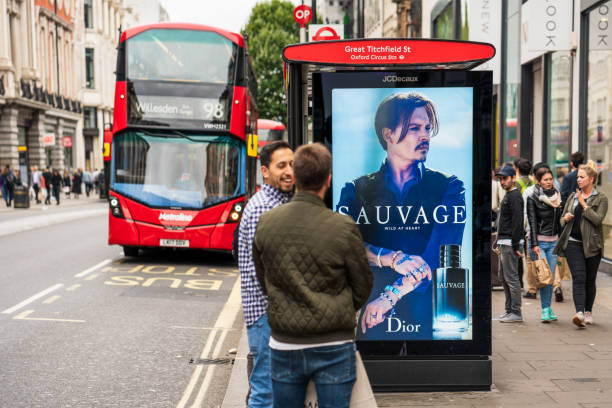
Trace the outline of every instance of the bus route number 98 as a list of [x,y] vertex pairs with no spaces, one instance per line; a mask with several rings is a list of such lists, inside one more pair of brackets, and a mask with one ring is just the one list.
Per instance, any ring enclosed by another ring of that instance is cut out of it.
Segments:
[[215,119],[219,120],[224,118],[225,114],[224,107],[224,103],[209,101],[211,102],[205,102],[203,105],[205,120],[210,120]]

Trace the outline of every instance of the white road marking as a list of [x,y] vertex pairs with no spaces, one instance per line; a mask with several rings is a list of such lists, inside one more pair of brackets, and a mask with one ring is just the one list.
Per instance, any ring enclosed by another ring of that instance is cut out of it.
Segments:
[[[228,331],[227,327],[232,327],[236,317],[239,312],[241,307],[240,288],[240,279],[238,278],[233,287],[229,297],[217,319],[200,356],[203,359],[207,357],[211,350],[218,330],[222,331],[212,356],[213,358],[218,355]],[[191,397],[197,383],[204,367],[200,364],[195,369],[184,393],[176,408],[184,408]],[[203,380],[195,401],[192,407],[200,407],[210,383],[214,372],[214,366],[210,366],[207,371]]]
[[65,290],[67,291],[73,291],[77,289],[83,285],[80,284],[76,284],[72,285]]
[[171,328],[182,329],[202,330],[209,330],[218,329],[222,330],[235,331],[239,329],[220,327],[222,328],[208,327],[203,327],[185,326],[171,326]]
[[50,304],[57,300],[61,298],[61,296],[57,295],[56,295],[49,298],[42,302],[44,304]]
[[57,284],[50,287],[38,293],[18,304],[10,308],[3,311],[2,314],[10,314],[35,301],[40,298],[45,296],[50,293],[58,289],[64,285],[62,284]]
[[45,321],[62,322],[77,323],[84,323],[87,321],[81,320],[66,319],[48,318],[39,318],[27,317],[35,311],[33,310],[27,310],[12,318],[15,320],[22,320]]
[[53,214],[48,214],[36,216],[22,217],[9,221],[3,221],[0,227],[0,236],[2,236],[57,224],[77,220],[83,218],[88,218],[109,213],[106,206],[105,208],[99,208]]
[[85,280],[90,281],[98,277],[100,275],[96,274],[93,274],[91,275],[86,278],[85,279]]
[[106,265],[112,261],[111,259],[107,259],[103,261],[75,275],[76,278],[81,278],[94,271]]

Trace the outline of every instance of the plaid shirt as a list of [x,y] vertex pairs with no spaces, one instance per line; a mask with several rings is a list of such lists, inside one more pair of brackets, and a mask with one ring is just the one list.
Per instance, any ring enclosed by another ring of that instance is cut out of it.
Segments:
[[248,202],[243,213],[239,228],[238,255],[238,262],[241,278],[241,291],[243,311],[246,325],[248,327],[255,323],[260,317],[266,313],[267,303],[267,298],[264,294],[258,281],[252,255],[252,245],[258,222],[261,215],[266,212],[280,205],[288,202],[291,198],[290,194],[283,193],[264,183],[259,192],[252,196]]

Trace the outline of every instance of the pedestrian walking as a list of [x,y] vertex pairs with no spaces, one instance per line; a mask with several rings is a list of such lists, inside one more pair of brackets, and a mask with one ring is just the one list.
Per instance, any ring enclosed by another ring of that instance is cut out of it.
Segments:
[[[552,252],[557,242],[560,231],[561,198],[560,193],[555,187],[552,171],[547,167],[542,167],[535,172],[536,184],[532,192],[527,199],[527,214],[530,230],[529,235],[531,258],[535,260],[545,257],[550,267],[553,276],[555,276],[555,270],[557,263],[557,256]],[[551,302],[553,290],[553,285],[548,285],[540,288],[541,320],[546,323],[557,320],[551,308]]]
[[79,199],[79,197],[82,193],[82,169],[79,168],[78,170],[74,172],[72,179],[72,192],[74,195],[75,199]]
[[99,177],[100,173],[97,168],[93,170],[92,177],[96,194],[99,194],[99,190],[100,186]]
[[37,166],[33,166],[31,175],[32,179],[32,187],[34,191],[35,195],[35,199],[37,204],[40,204],[41,202],[39,198],[39,192],[41,191],[42,181],[42,173],[38,168]]
[[566,256],[572,277],[573,300],[576,312],[572,319],[573,324],[581,328],[593,323],[592,310],[596,294],[596,277],[603,251],[604,242],[603,237],[603,221],[608,211],[608,200],[605,194],[597,189],[595,185],[598,175],[593,162],[589,161],[589,165],[579,165],[577,172],[577,190],[569,195],[564,207],[561,222],[563,229],[555,249],[555,254]]
[[571,154],[569,159],[570,171],[563,179],[561,190],[562,205],[564,205],[570,194],[576,191],[578,187],[577,181],[577,177],[578,167],[584,163],[584,154],[578,151]]
[[254,238],[253,255],[258,279],[269,300],[268,311],[271,332],[270,343],[272,364],[273,404],[275,408],[303,408],[308,380],[313,380],[316,389],[318,406],[322,408],[348,408],[356,374],[355,338],[356,313],[367,300],[373,284],[373,277],[358,227],[350,217],[337,213],[326,207],[323,200],[331,182],[331,154],[321,143],[301,146],[295,154],[294,165],[297,193],[289,204],[276,208],[262,215]]
[[16,182],[16,178],[11,169],[10,170],[10,165],[6,165],[2,172],[0,176],[2,179],[2,193],[7,207],[11,207],[13,198],[15,182]]
[[261,215],[289,201],[292,195],[294,187],[293,166],[293,152],[288,143],[281,141],[266,144],[262,149],[260,155],[261,171],[264,182],[258,192],[250,198],[244,210],[239,228],[238,243],[238,262],[241,279],[241,288],[242,304],[250,352],[253,358],[253,368],[249,378],[250,390],[248,401],[248,408],[268,407],[272,406],[272,384],[270,374],[270,350],[269,346],[270,328],[266,311],[267,300],[257,279],[252,253],[253,239]]
[[51,180],[53,195],[56,200],[56,205],[60,205],[60,197],[64,178],[63,178],[58,169],[54,169],[51,178]]
[[83,182],[85,185],[85,192],[87,197],[89,197],[91,190],[92,192],[93,185],[92,174],[89,168],[85,168],[87,169],[83,172]]
[[67,198],[70,198],[71,184],[71,175],[68,169],[64,169],[62,180],[63,184],[63,190]]
[[46,190],[46,194],[44,204],[46,205],[50,205],[51,203],[52,189],[52,183],[53,175],[48,166],[43,173],[43,179],[45,186]]
[[518,269],[519,262],[524,255],[522,251],[524,240],[524,218],[523,214],[524,204],[520,191],[516,188],[516,172],[511,166],[505,166],[496,174],[502,186],[506,190],[506,194],[501,204],[499,217],[497,245],[500,253],[500,276],[505,296],[505,313],[500,316],[500,321],[506,323],[519,322],[523,321],[521,309],[521,292]]

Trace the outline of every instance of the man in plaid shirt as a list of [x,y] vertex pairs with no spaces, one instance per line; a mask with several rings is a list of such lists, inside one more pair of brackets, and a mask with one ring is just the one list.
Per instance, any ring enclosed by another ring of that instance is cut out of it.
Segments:
[[276,207],[289,201],[294,188],[293,165],[293,152],[288,143],[281,141],[265,144],[260,154],[261,170],[264,182],[259,192],[252,196],[246,205],[239,228],[238,247],[238,262],[241,278],[241,289],[242,303],[250,352],[253,357],[253,370],[249,379],[251,388],[248,404],[248,408],[272,407],[272,384],[270,374],[270,350],[269,346],[270,332],[266,311],[267,305],[267,299],[262,290],[257,278],[252,255],[252,243],[260,216],[264,213]]

